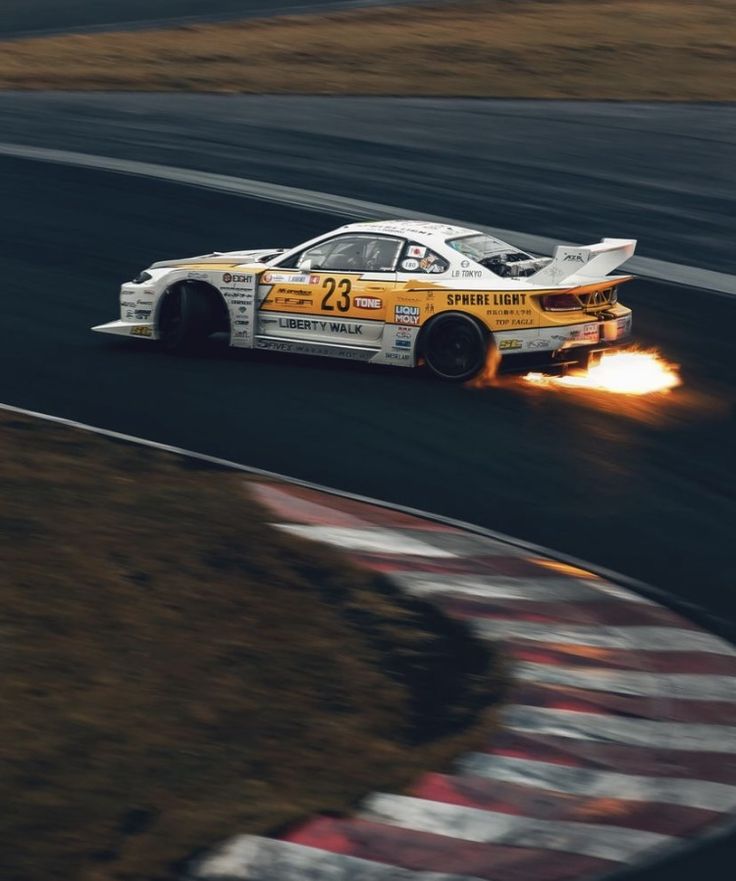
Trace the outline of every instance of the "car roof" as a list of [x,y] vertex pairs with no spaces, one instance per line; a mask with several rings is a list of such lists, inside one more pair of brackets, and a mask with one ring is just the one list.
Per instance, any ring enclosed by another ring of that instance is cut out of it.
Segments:
[[405,220],[398,219],[381,221],[356,223],[341,226],[338,232],[358,232],[399,235],[407,237],[417,237],[425,240],[446,241],[447,239],[479,234],[478,230],[443,223],[420,220]]

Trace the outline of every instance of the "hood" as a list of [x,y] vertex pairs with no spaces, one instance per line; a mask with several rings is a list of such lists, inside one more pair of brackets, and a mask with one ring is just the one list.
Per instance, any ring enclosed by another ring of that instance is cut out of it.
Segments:
[[152,269],[167,268],[190,267],[202,264],[216,264],[220,263],[228,265],[249,264],[259,262],[264,262],[285,252],[283,248],[267,249],[244,251],[219,252],[187,258],[159,261],[148,267]]

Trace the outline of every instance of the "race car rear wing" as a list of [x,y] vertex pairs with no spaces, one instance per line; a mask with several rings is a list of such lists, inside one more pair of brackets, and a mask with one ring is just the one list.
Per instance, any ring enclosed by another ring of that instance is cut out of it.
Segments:
[[594,280],[602,280],[611,271],[633,256],[637,244],[636,240],[604,238],[601,242],[583,247],[565,246],[556,246],[552,260],[547,265],[526,279],[530,283],[548,286],[561,284],[574,278],[573,283],[583,285]]

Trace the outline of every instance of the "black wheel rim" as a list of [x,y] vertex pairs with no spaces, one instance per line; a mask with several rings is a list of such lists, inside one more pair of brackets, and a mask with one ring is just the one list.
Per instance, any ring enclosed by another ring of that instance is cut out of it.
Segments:
[[432,368],[441,375],[451,377],[461,377],[476,371],[481,365],[482,357],[480,342],[476,329],[466,321],[444,321],[433,328],[427,358]]

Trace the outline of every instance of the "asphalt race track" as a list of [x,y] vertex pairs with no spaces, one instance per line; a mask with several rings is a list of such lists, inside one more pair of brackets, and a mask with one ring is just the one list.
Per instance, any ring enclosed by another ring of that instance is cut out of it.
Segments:
[[[257,17],[269,17],[273,15],[348,9],[385,4],[386,0],[279,0],[162,0],[66,0],[3,0],[0,10],[0,39],[67,33],[88,32],[186,24],[201,21],[210,21]],[[417,0],[387,0],[391,2],[417,2]]]
[[579,243],[618,236],[639,238],[638,255],[732,274],[736,181],[736,105],[637,104],[610,102],[299,97],[289,96],[223,96],[180,94],[0,93],[0,141],[85,152],[257,179],[351,197]]
[[733,618],[733,418],[732,301],[688,290],[641,282],[629,289],[624,300],[635,307],[639,336],[682,364],[687,387],[667,401],[637,401],[534,390],[512,377],[500,388],[475,391],[434,381],[422,372],[222,349],[205,358],[171,358],[150,345],[92,334],[88,326],[116,317],[118,285],[157,258],[248,246],[291,244],[341,222],[326,216],[155,181],[20,160],[1,159],[0,180],[4,208],[0,222],[5,332],[0,357],[0,401],[154,439],[313,481],[457,517],[571,553],[654,583]]

